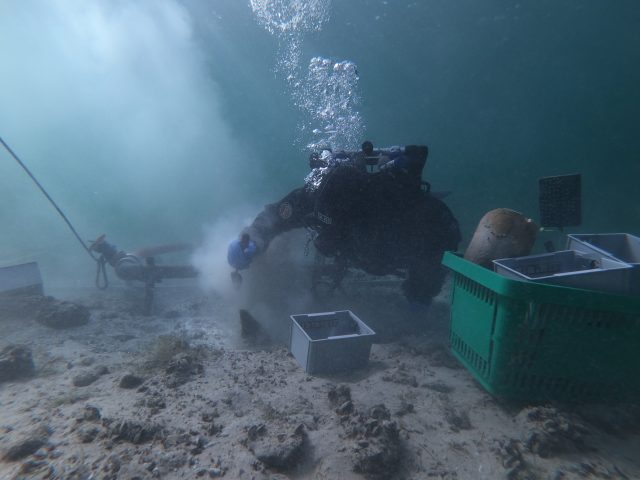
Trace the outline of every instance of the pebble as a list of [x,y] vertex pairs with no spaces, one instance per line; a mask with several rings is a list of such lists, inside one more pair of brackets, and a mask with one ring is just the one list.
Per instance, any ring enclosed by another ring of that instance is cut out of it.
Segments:
[[10,345],[0,351],[0,382],[9,381],[30,376],[34,374],[35,370],[31,352],[26,346]]
[[45,449],[41,448],[34,452],[32,456],[39,460],[41,460],[47,457],[48,455],[47,451]]
[[55,449],[57,450],[52,450],[48,455],[50,459],[56,459],[62,456],[62,451]]
[[85,306],[66,301],[61,301],[54,299],[50,299],[40,310],[36,316],[36,321],[51,328],[62,329],[75,327],[87,324],[90,317],[90,310]]
[[87,386],[93,383],[101,376],[110,372],[106,366],[98,366],[92,370],[81,373],[72,378],[72,382],[74,386],[81,387]]
[[32,454],[45,445],[46,441],[44,438],[39,437],[28,437],[17,442],[8,448],[4,455],[4,459],[10,461],[18,460]]
[[135,388],[141,385],[144,381],[144,379],[140,377],[129,373],[124,375],[121,379],[119,383],[119,387],[126,389],[130,389]]
[[100,419],[101,415],[100,410],[96,407],[88,404],[84,407],[82,416],[83,420],[88,421],[96,421]]
[[77,387],[82,387],[87,386],[95,382],[99,377],[95,372],[87,372],[75,376],[72,380],[73,385]]
[[83,443],[91,443],[97,436],[100,433],[100,429],[94,426],[84,426],[79,429],[77,433],[79,440]]
[[339,415],[346,415],[352,413],[354,408],[351,400],[348,400],[341,404],[337,410],[336,410]]
[[[33,473],[38,470],[42,470],[47,468],[49,466],[48,462],[44,461],[34,460],[28,460],[21,465],[20,472],[24,474]],[[22,477],[17,477],[20,478]]]

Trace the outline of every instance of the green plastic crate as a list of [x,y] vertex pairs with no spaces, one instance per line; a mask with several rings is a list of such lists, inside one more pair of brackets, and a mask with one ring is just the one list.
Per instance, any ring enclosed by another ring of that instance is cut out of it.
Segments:
[[475,377],[490,394],[507,399],[530,400],[567,400],[571,401],[618,400],[623,401],[640,398],[640,298],[510,279],[465,260],[458,254],[446,252],[442,263],[453,271],[450,341],[452,352]]

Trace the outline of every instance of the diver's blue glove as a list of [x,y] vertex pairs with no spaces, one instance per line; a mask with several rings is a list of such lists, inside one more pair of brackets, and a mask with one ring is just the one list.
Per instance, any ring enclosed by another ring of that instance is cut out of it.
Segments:
[[229,245],[227,258],[229,265],[238,270],[247,269],[250,265],[257,250],[256,243],[249,239],[248,245],[243,248],[240,239],[235,239]]

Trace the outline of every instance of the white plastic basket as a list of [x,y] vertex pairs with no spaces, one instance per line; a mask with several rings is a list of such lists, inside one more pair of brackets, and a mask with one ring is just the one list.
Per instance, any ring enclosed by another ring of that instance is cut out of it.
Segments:
[[290,333],[290,351],[306,372],[311,374],[324,373],[330,373],[361,368],[367,365],[371,347],[375,332],[349,310],[340,311],[292,315]]
[[631,265],[610,258],[594,252],[584,253],[571,250],[566,250],[545,254],[494,260],[494,271],[506,277],[523,280],[546,283],[584,289],[613,293],[625,294],[629,293]]

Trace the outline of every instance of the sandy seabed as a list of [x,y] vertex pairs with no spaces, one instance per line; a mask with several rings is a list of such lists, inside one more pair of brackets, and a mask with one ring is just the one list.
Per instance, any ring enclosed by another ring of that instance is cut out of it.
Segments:
[[[243,305],[241,299],[202,293],[195,283],[177,282],[158,286],[153,315],[141,315],[143,290],[119,285],[104,291],[64,291],[53,296],[87,307],[88,323],[66,328],[53,328],[42,324],[42,309],[5,309],[0,316],[0,350],[20,344],[31,352],[35,369],[30,376],[0,383],[0,479],[183,479],[200,478],[263,479],[640,479],[640,409],[633,405],[617,405],[503,404],[488,395],[448,351],[449,299],[447,289],[426,309],[409,308],[396,287],[381,283],[363,286],[346,280],[344,290],[325,300],[304,304],[311,312],[350,308],[378,333],[367,368],[347,373],[313,376],[306,374],[287,349],[288,315],[303,307],[281,300],[273,309],[268,301]],[[237,310],[245,306],[265,330],[245,324],[244,334]],[[62,305],[57,299],[46,304],[45,309]]]

